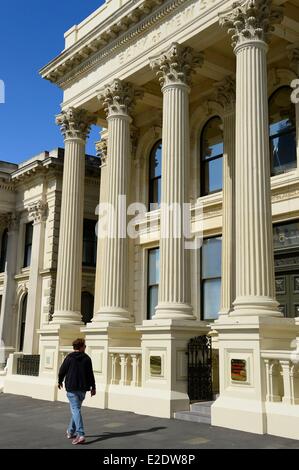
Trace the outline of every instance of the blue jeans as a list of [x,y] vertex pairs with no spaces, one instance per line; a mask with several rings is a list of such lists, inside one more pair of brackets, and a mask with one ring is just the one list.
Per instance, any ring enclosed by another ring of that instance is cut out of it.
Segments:
[[83,402],[85,398],[86,392],[77,391],[75,392],[67,392],[67,397],[70,403],[70,407],[72,415],[69,426],[67,431],[71,434],[75,434],[76,433],[80,436],[84,436],[85,434],[83,425],[83,421],[81,413],[81,407]]

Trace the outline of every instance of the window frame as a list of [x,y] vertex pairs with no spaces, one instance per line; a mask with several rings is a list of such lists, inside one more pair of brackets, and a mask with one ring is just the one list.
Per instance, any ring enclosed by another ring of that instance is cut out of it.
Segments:
[[[201,248],[200,261],[200,312],[201,312],[200,317],[202,321],[210,322],[214,322],[217,318],[213,319],[204,318],[204,281],[211,280],[216,280],[220,279],[220,282],[222,282],[222,269],[220,276],[216,276],[205,278],[203,278],[203,249],[204,243],[203,243]],[[222,262],[222,243],[223,239],[222,234],[217,234],[219,235],[208,236],[203,239],[203,241],[212,239],[216,238],[220,238],[221,240],[221,264]],[[220,297],[221,295],[221,285],[220,287]],[[220,298],[220,303],[221,301],[221,296]]]
[[[292,88],[288,85],[282,85],[272,92],[268,99],[269,127],[269,142],[270,164],[270,169],[271,177],[282,175],[290,171],[294,171],[298,166],[297,161],[297,148],[296,144],[297,140],[296,121],[292,128],[285,130],[283,130],[273,135],[270,135],[270,105],[271,101],[275,95],[279,93],[283,89],[288,89],[292,94]],[[296,164],[294,167],[280,171],[274,172],[274,162],[272,148],[273,148],[272,143],[273,140],[278,138],[279,136],[283,136],[292,135],[293,133],[295,136],[295,160]],[[291,106],[296,106],[291,102],[290,100]],[[296,116],[296,112],[294,108],[294,112]]]
[[[157,202],[153,202],[153,197],[152,197],[154,192],[153,188],[156,181],[161,181],[161,185],[162,183],[162,139],[159,139],[153,146],[150,152],[148,170],[148,185],[149,183],[148,192],[148,211],[150,212],[156,209],[151,209],[151,204],[155,204],[158,206],[157,209],[160,208],[161,201]],[[153,161],[153,158],[156,153],[157,149],[161,144],[161,172],[160,176],[151,177],[151,169]]]
[[[23,268],[25,269],[30,267],[31,265],[32,256],[33,236],[33,231],[34,229],[33,222],[29,222],[25,224],[24,244],[24,249]],[[31,228],[32,226],[31,238],[30,243],[28,243],[27,238],[27,234],[30,226]],[[28,263],[28,255],[29,247],[31,248],[30,256],[30,260]]]
[[[97,220],[94,219],[84,218],[83,225],[83,233],[82,254],[82,266],[85,267],[96,268],[97,256],[97,239],[95,231],[96,223],[97,225]],[[93,223],[94,225],[94,229],[93,231],[94,235],[94,239],[92,240],[90,239],[88,240],[84,238],[85,230],[85,224],[87,224],[88,223]],[[85,243],[92,244],[93,244],[92,256],[88,257],[87,261],[84,260],[84,256],[85,252],[84,249]],[[88,263],[93,256],[94,260],[92,264]]]
[[[161,247],[157,246],[153,247],[146,250],[147,252],[147,278],[146,287],[147,299],[146,304],[147,308],[146,313],[146,319],[151,321],[152,317],[150,317],[150,292],[152,288],[157,288],[159,293],[159,288],[160,282],[159,282],[155,284],[150,284],[150,261],[149,263],[150,257],[150,253],[154,251],[159,251],[159,258],[160,256],[160,248]],[[159,264],[159,278],[160,276],[160,262]]]
[[[201,130],[200,137],[200,197],[203,197],[223,191],[223,166],[224,146],[224,142],[222,138],[223,149],[223,153],[209,158],[204,158],[203,145],[203,136],[206,129],[211,121],[217,118],[223,123],[222,118],[218,115],[214,115],[209,118],[205,123]],[[206,189],[206,184],[205,171],[206,165],[211,162],[222,158],[222,184],[221,189],[216,190],[207,192]]]

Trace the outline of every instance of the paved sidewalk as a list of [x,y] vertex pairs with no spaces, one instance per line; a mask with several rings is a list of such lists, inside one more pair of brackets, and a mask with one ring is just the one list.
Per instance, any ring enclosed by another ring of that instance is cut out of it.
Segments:
[[[148,417],[131,413],[83,407],[83,412],[87,441],[85,445],[79,448],[92,449],[279,449],[286,448],[299,449],[299,441],[285,439],[267,435],[262,436],[196,423]],[[19,396],[0,394],[0,449],[69,449],[74,447],[65,437],[65,432],[70,416],[68,404],[57,402],[47,402]]]

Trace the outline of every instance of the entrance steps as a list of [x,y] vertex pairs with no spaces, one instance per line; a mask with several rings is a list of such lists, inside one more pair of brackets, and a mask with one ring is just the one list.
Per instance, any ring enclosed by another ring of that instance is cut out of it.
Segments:
[[211,407],[214,401],[208,401],[204,402],[200,402],[194,403],[190,405],[190,411],[175,412],[174,418],[180,420],[196,422],[201,423],[211,424]]

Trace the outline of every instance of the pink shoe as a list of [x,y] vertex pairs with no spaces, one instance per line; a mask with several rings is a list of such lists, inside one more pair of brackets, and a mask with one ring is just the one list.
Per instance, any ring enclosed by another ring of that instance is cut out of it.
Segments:
[[72,442],[72,444],[76,445],[79,444],[84,444],[85,442],[85,437],[83,436],[77,436]]

